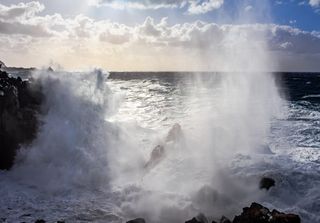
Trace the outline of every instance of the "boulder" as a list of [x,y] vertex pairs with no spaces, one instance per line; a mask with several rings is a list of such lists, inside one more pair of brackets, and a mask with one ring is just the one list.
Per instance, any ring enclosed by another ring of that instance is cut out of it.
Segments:
[[38,115],[40,114],[41,106],[43,99],[43,94],[41,93],[41,89],[39,85],[33,85],[29,81],[24,81],[20,78],[14,78],[9,76],[6,72],[0,71],[0,146],[0,169],[10,169],[14,162],[16,152],[20,145],[30,143],[35,138],[39,124],[38,119]]
[[299,216],[294,214],[287,214],[274,210],[271,212],[265,207],[257,203],[252,203],[250,207],[247,207],[243,208],[243,212],[238,216],[234,217],[233,223],[300,223],[301,221]]
[[271,178],[267,177],[263,177],[260,181],[259,185],[260,189],[264,189],[268,190],[272,187],[275,186],[275,180]]

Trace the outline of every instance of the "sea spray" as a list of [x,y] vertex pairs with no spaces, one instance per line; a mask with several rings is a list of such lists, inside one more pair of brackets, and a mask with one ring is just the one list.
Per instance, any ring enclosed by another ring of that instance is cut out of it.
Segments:
[[71,189],[76,185],[92,189],[97,188],[107,188],[109,184],[110,171],[108,159],[108,154],[118,145],[119,131],[116,126],[107,121],[108,116],[112,115],[114,104],[109,90],[105,85],[105,79],[108,74],[100,70],[95,70],[94,72],[82,73],[54,72],[38,71],[33,74],[34,78],[41,83],[45,98],[45,102],[43,108],[45,115],[40,117],[42,125],[40,129],[37,137],[32,144],[21,150],[17,160],[22,162],[18,162],[13,170],[14,175],[36,185],[42,189],[59,190]]
[[[185,143],[173,146],[166,145],[168,152],[166,158],[153,169],[145,175],[139,187],[139,193],[135,191],[134,200],[126,203],[124,210],[131,216],[143,216],[152,222],[160,222],[164,220],[176,222],[201,212],[209,216],[234,215],[237,211],[250,202],[260,200],[264,193],[259,191],[257,179],[249,176],[235,174],[231,167],[233,161],[243,157],[251,162],[258,156],[262,148],[268,148],[268,140],[272,120],[281,117],[285,103],[280,94],[272,74],[266,71],[275,69],[274,58],[270,58],[266,36],[262,28],[259,33],[251,31],[247,25],[230,25],[225,27],[227,33],[221,41],[214,58],[224,72],[220,74],[219,82],[211,88],[197,80],[194,92],[190,92],[189,102],[185,103],[191,106],[188,119],[180,120],[185,136]],[[201,99],[203,91],[206,91],[205,95],[212,95],[204,100],[207,104],[199,109],[199,103],[191,103]],[[168,206],[172,211],[168,212]]]

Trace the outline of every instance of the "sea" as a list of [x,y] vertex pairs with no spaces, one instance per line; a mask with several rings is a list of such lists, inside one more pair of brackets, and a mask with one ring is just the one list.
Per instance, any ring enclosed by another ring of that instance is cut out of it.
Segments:
[[[98,69],[87,72],[32,71],[32,80],[41,82],[46,99],[39,119],[41,124],[37,137],[30,145],[22,145],[13,168],[9,171],[0,171],[0,222],[33,222],[39,218],[51,222],[123,222],[140,217],[149,223],[168,222],[184,222],[202,212],[210,220],[217,220],[223,215],[231,219],[242,212],[242,208],[248,206],[253,202],[258,202],[270,209],[276,209],[283,212],[299,214],[304,223],[320,223],[320,73],[280,73],[236,72],[232,73],[214,72],[108,72]],[[270,190],[259,189],[259,182],[262,177],[272,177],[276,183]],[[152,153],[159,144],[165,150],[160,159],[147,169],[146,164],[153,161]],[[167,137],[174,125],[180,126],[179,136]],[[31,78],[25,74],[24,79]]]

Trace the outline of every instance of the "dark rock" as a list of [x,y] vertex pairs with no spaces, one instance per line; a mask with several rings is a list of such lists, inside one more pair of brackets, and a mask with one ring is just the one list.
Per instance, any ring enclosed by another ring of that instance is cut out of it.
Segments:
[[136,218],[136,219],[128,221],[127,223],[145,223],[145,220],[142,218]]
[[275,180],[271,178],[267,177],[263,177],[260,181],[259,186],[260,189],[264,189],[268,190],[272,187],[275,186]]
[[220,223],[232,223],[227,217],[223,216],[222,217],[220,220]]
[[199,215],[195,217],[190,220],[189,220],[184,223],[207,223],[209,222],[205,215],[201,213]]
[[186,223],[200,223],[202,222],[198,221],[195,217],[193,218],[192,219],[185,222]]
[[46,223],[46,221],[42,219],[39,219],[34,222],[36,223]]
[[6,72],[0,71],[0,146],[0,169],[10,169],[13,165],[16,153],[20,145],[30,143],[35,138],[39,124],[38,121],[38,117],[43,99],[43,95],[39,85],[33,85],[30,82],[24,81],[20,78],[14,78],[9,76]]
[[252,203],[250,207],[247,207],[243,208],[243,212],[238,216],[234,217],[233,223],[300,223],[300,218],[298,215],[281,213],[281,212],[274,210],[271,212],[265,207],[257,203]]
[[48,67],[47,71],[50,72],[54,72],[53,68],[52,67]]
[[57,223],[65,223],[65,221],[57,221]]
[[300,217],[297,215],[293,214],[289,214],[279,213],[280,212],[272,214],[272,219],[271,217],[270,223],[300,223],[301,221]]

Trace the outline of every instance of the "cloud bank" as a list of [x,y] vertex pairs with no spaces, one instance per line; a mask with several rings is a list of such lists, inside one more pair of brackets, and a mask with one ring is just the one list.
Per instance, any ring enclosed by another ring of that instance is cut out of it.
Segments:
[[[151,17],[147,17],[142,23],[131,26],[107,20],[98,20],[82,15],[66,18],[59,14],[45,15],[38,14],[45,8],[38,1],[7,6],[0,4],[0,58],[12,65],[40,66],[54,60],[68,69],[79,68],[86,68],[90,66],[100,66],[110,70],[220,70],[225,68],[220,66],[224,61],[218,61],[216,55],[232,52],[233,41],[241,41],[248,46],[246,50],[254,50],[255,44],[259,44],[257,39],[253,40],[249,38],[252,33],[265,37],[267,48],[271,55],[277,56],[280,70],[302,70],[306,71],[319,70],[320,48],[320,33],[303,31],[292,27],[273,24],[247,24],[239,25],[210,23],[202,21],[187,22],[169,25],[167,16],[158,21]],[[164,0],[163,3],[174,4],[181,1]],[[229,38],[234,35],[234,39]]]

